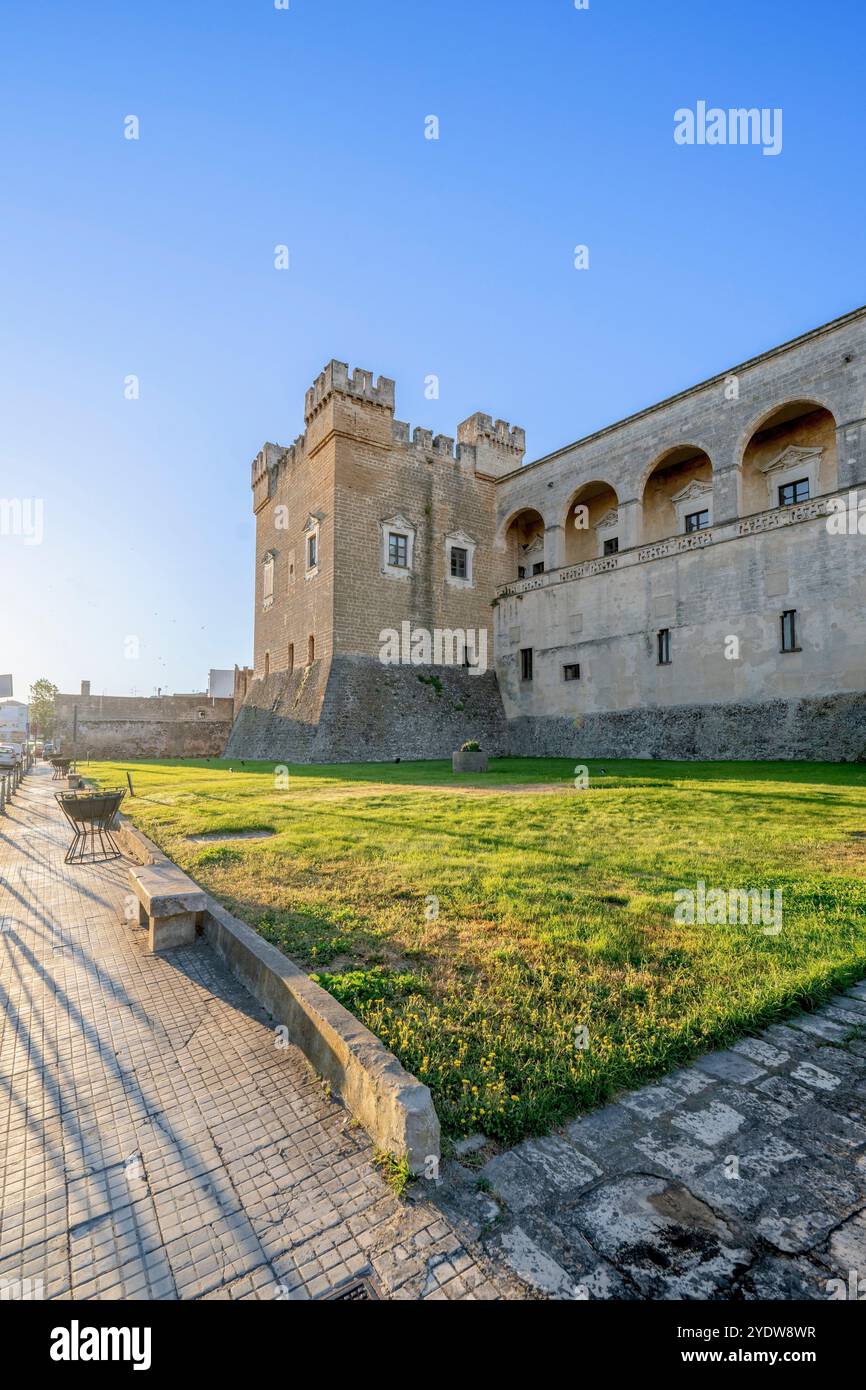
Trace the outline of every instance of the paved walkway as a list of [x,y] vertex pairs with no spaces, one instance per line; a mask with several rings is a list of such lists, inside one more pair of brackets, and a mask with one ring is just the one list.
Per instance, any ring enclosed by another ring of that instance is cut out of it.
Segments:
[[[866,1299],[866,983],[858,984],[814,1014],[804,1014],[702,1059],[573,1123],[548,1138],[531,1140],[486,1162],[479,1173],[452,1167],[441,1194],[444,1209],[465,1217],[467,1234],[480,1240],[499,1268],[510,1268],[546,1296],[564,1299]],[[488,1189],[484,1211],[478,1208],[478,1177]]]
[[482,1299],[524,1295],[509,1273],[497,1278],[423,1193],[410,1203],[399,1202],[373,1167],[369,1140],[325,1092],[297,1049],[279,1050],[264,1012],[203,942],[158,958],[147,954],[145,932],[122,921],[127,882],[125,862],[67,868],[62,856],[70,835],[53,798],[50,770],[40,766],[25,779],[0,827],[0,1291],[12,1280],[36,1281],[18,1288],[49,1298],[319,1298],[371,1276],[380,1296],[407,1299]]

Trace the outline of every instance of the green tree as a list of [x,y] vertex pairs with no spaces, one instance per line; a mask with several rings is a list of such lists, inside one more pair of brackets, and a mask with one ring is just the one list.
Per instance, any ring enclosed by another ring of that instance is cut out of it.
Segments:
[[29,716],[31,731],[38,730],[36,735],[42,740],[53,736],[55,709],[54,700],[60,689],[46,678],[39,678],[30,688]]

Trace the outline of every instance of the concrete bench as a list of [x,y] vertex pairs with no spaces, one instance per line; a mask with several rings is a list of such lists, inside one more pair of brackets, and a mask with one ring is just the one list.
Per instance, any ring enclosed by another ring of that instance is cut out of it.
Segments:
[[129,879],[131,888],[139,900],[139,923],[148,927],[149,950],[156,952],[194,943],[196,926],[206,908],[206,893],[179,868],[169,861],[143,866],[129,866]]

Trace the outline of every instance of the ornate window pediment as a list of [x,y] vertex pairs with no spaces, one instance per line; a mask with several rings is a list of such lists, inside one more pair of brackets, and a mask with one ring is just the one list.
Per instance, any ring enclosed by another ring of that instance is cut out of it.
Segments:
[[321,513],[310,513],[305,521],[304,533],[305,579],[313,579],[319,572],[320,533]]
[[824,451],[823,446],[815,446],[807,447],[790,445],[761,467],[761,471],[765,474],[790,471],[800,472],[805,476],[809,465],[818,464]]
[[788,483],[804,480],[808,481],[808,497],[815,497],[819,492],[819,480],[821,460],[824,450],[822,446],[803,446],[789,445],[760,468],[767,480],[769,505],[772,509],[780,504],[780,490]]
[[262,601],[264,609],[273,605],[274,591],[274,568],[276,551],[270,549],[262,558]]
[[619,523],[618,509],[615,507],[608,510],[595,525],[596,531],[609,530],[617,527]]
[[[466,589],[474,587],[474,558],[476,542],[461,529],[445,537],[446,556],[445,573],[446,582],[450,587]],[[452,552],[458,552],[452,559]]]
[[713,485],[712,480],[693,478],[685,487],[671,497],[671,501],[676,511],[679,532],[686,532],[686,517],[696,512],[707,512],[706,525],[712,525],[713,515]]
[[682,502],[693,502],[712,495],[713,486],[711,481],[692,479],[686,487],[672,496],[671,500],[676,505]]
[[[381,565],[382,573],[394,578],[405,579],[411,574],[414,564],[414,550],[417,528],[413,523],[400,512],[380,521]],[[399,556],[402,561],[405,557],[405,563],[393,563],[394,559]],[[392,537],[399,538],[399,542],[392,543]]]

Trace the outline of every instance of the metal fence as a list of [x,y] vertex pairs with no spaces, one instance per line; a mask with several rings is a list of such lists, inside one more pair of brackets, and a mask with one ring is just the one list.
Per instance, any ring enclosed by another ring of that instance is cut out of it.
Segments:
[[20,785],[26,773],[30,771],[35,761],[34,754],[28,750],[21,754],[21,759],[10,768],[0,768],[0,815],[4,815],[8,804]]

